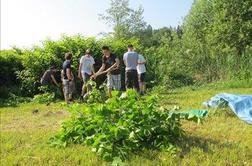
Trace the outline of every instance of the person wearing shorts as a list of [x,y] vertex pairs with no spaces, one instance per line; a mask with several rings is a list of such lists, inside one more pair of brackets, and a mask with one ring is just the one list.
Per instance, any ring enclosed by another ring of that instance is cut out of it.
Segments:
[[107,80],[108,94],[110,98],[112,96],[111,92],[113,91],[111,90],[121,90],[121,77],[120,68],[119,70],[120,63],[119,59],[116,55],[111,53],[109,47],[107,46],[103,46],[102,49],[103,54],[102,61],[102,66],[94,76],[95,78],[99,75],[103,74],[107,74]]
[[145,77],[146,69],[145,64],[146,62],[144,57],[142,56],[144,55],[138,54],[138,59],[137,70],[139,82],[140,95],[141,94],[142,96],[145,92]]
[[63,86],[63,90],[64,96],[66,103],[70,103],[68,102],[72,101],[72,97],[75,85],[74,87],[74,80],[72,72],[71,65],[72,54],[70,53],[66,53],[65,56],[65,60],[62,66],[63,67],[62,74],[63,79],[62,80]]
[[81,57],[79,67],[78,77],[81,79],[82,79],[83,83],[82,91],[81,95],[84,96],[84,94],[88,92],[91,88],[86,86],[87,83],[90,79],[91,75],[95,73],[94,69],[94,65],[95,63],[94,59],[91,55],[91,53],[90,49],[87,49],[85,53],[87,53]]
[[135,90],[139,92],[139,85],[137,71],[138,55],[134,50],[134,48],[132,44],[128,45],[128,52],[125,53],[123,57],[124,63],[126,67],[125,70],[125,79],[126,89],[134,88]]

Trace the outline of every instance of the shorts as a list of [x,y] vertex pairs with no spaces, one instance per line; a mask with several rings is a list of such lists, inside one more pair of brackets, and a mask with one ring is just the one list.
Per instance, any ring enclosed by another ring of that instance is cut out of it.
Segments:
[[139,81],[140,82],[144,82],[145,80],[145,73],[140,73],[139,75],[138,73]]
[[127,71],[126,72],[125,77],[125,81],[126,87],[127,89],[132,88],[136,88],[134,89],[139,90],[139,86],[138,77],[137,70],[129,70]]
[[121,75],[119,74],[115,75],[111,74],[108,74],[107,77],[107,86],[109,89],[120,90],[121,90]]
[[84,85],[90,80],[91,75],[90,75],[86,73],[82,73],[82,77]]
[[65,96],[67,96],[72,95],[75,89],[75,85],[73,80],[71,81],[69,81],[65,79],[63,81],[63,92]]

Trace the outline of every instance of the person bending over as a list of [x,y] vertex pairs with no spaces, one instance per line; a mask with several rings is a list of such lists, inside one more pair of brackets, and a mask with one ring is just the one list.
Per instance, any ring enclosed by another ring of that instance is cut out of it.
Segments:
[[40,81],[40,84],[41,82],[42,86],[46,86],[55,85],[59,87],[59,83],[56,81],[55,76],[55,75],[57,71],[56,67],[53,65],[49,68],[51,69],[46,70],[43,75]]

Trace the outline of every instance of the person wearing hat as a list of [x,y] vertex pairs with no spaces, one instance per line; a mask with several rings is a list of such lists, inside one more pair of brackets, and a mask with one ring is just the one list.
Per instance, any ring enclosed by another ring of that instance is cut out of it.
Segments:
[[90,90],[90,87],[87,87],[86,85],[89,80],[90,80],[91,76],[95,73],[94,69],[94,65],[95,63],[94,59],[91,54],[91,50],[89,49],[87,49],[85,53],[86,54],[82,56],[80,60],[79,68],[78,72],[78,76],[83,82],[82,92],[81,95],[84,96],[84,94]]

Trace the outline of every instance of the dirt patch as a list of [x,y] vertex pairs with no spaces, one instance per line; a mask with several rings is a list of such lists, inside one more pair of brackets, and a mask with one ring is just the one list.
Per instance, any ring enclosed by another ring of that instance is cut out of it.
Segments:
[[49,111],[44,114],[42,115],[45,117],[49,117],[54,115],[56,113],[51,112],[53,111]]
[[[4,132],[8,132],[12,131],[16,132],[16,131],[24,133],[29,131],[38,130],[58,130],[62,121],[68,117],[69,117],[70,113],[62,109],[56,110],[46,110],[36,109],[32,109],[28,111],[30,112],[24,112],[24,114],[13,114],[13,116],[9,117],[5,117],[4,121],[0,124],[0,130]],[[39,111],[34,111],[34,110],[38,110]]]
[[62,110],[63,111],[58,111],[54,113],[57,115],[66,115],[66,111]]
[[56,116],[65,116],[69,114],[65,111],[63,110],[59,110],[61,111],[57,111],[55,112],[49,111],[42,115],[45,117]]

